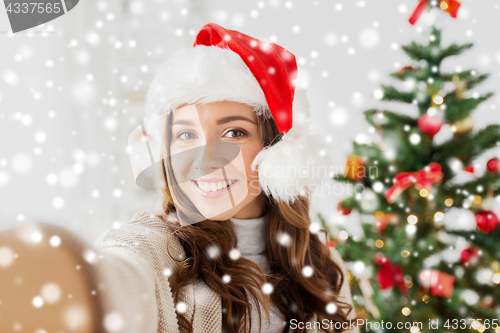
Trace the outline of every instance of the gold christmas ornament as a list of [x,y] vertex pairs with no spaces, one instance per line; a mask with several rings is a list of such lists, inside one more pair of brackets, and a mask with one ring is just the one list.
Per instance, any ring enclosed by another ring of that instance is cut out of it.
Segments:
[[455,91],[456,97],[458,100],[462,100],[464,97],[464,95],[467,90],[467,85],[468,87],[467,80],[465,80],[465,79],[461,81],[458,75],[454,75],[452,78],[452,81],[455,85]]
[[473,128],[473,119],[471,115],[470,115],[465,118],[452,124],[451,125],[451,131],[457,134],[462,134],[469,131]]
[[348,178],[355,181],[361,180],[365,178],[365,165],[363,160],[361,156],[357,155],[350,155],[347,160],[346,165],[346,170],[345,170],[347,178]]

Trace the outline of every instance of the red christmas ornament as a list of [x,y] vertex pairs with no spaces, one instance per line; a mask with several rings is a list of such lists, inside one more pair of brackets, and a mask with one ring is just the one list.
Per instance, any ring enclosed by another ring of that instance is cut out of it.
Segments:
[[342,215],[347,215],[351,213],[352,209],[353,208],[349,208],[347,209],[342,207],[343,203],[343,201],[339,202],[339,203],[337,207],[338,212]]
[[419,118],[417,125],[420,130],[430,136],[433,136],[439,132],[443,124],[443,122],[437,115],[431,116],[426,113]]
[[328,247],[332,247],[335,248],[336,246],[336,242],[331,240],[327,240],[329,241],[327,243]]
[[448,274],[435,270],[430,270],[428,269],[421,272],[419,276],[420,282],[423,288],[426,292],[430,292],[433,296],[450,298],[452,296],[454,288],[454,282],[455,278]]
[[477,227],[478,230],[486,234],[496,229],[499,223],[498,217],[497,216],[494,212],[490,211],[479,211],[475,216]]
[[487,167],[486,172],[491,173],[496,173],[500,172],[500,159],[495,157],[496,158],[490,159],[487,163]]
[[475,170],[472,164],[469,165],[464,168],[464,171],[472,173],[476,172],[475,171]]
[[466,248],[468,249],[464,249],[461,253],[461,264],[465,266],[467,266],[475,264],[478,260],[480,256],[480,252],[479,249],[473,248]]
[[377,272],[377,281],[381,289],[383,290],[391,288],[397,285],[403,294],[407,294],[407,290],[405,286],[403,276],[403,272],[401,266],[397,265],[393,265],[388,258],[382,255],[376,255],[375,259],[376,263],[380,265],[380,267]]

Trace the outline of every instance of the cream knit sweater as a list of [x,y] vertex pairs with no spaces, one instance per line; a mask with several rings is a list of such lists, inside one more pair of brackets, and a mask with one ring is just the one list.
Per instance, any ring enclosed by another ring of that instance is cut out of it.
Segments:
[[[214,332],[222,332],[222,311],[220,297],[204,283],[199,281],[189,285],[182,290],[179,303],[175,305],[169,283],[169,277],[178,263],[170,257],[167,251],[167,242],[172,232],[162,218],[140,211],[134,215],[130,222],[123,224],[117,229],[113,228],[105,232],[93,244],[100,258],[96,271],[100,282],[98,290],[104,295],[103,308],[108,326],[119,326],[124,328],[119,332],[142,333],[181,333],[178,324],[176,311],[183,311],[185,316],[192,322],[195,333]],[[177,238],[173,235],[170,244],[170,253],[180,259],[185,258],[185,252]],[[345,277],[340,299],[352,305],[352,301],[347,278]],[[345,268],[338,252],[332,248],[332,257],[346,274]],[[323,331],[315,328],[306,331],[310,333],[318,333]],[[357,330],[348,330],[344,332],[360,332]],[[354,310],[348,318],[354,318]],[[163,218],[174,218],[171,216]]]

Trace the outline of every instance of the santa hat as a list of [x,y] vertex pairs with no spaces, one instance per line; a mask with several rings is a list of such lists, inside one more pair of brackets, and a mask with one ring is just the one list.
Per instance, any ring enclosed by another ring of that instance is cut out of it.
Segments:
[[[310,107],[305,90],[297,84],[297,64],[293,54],[277,44],[261,41],[237,31],[226,29],[214,23],[209,23],[204,26],[197,35],[193,47],[177,51],[160,66],[146,96],[146,120],[169,113],[184,104],[203,104],[220,101],[233,101],[251,105],[255,112],[266,117],[272,117],[276,123],[278,131],[285,134],[279,142],[260,151],[252,163],[252,169],[258,168],[260,185],[266,194],[277,200],[290,203],[312,189],[313,184],[320,185],[328,175],[326,171],[329,164],[328,150],[324,141],[310,130]],[[151,122],[145,121],[145,129],[149,135],[158,137],[160,129]]]

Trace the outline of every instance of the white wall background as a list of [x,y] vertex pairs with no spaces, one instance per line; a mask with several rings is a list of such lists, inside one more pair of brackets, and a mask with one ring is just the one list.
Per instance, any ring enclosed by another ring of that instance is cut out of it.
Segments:
[[[128,133],[142,122],[143,112],[142,99],[156,67],[169,55],[182,47],[191,47],[195,34],[205,23],[214,22],[260,39],[278,43],[296,55],[300,69],[307,74],[314,125],[318,132],[330,140],[338,168],[343,166],[352,142],[360,132],[371,136],[361,111],[376,107],[416,114],[416,110],[396,104],[376,102],[371,93],[382,84],[396,83],[387,74],[411,63],[398,46],[414,40],[423,42],[425,36],[420,32],[423,19],[414,27],[407,21],[416,4],[416,0],[316,1],[307,0],[295,1],[272,0],[258,1],[174,0],[82,0],[75,9],[64,16],[43,26],[12,35],[5,10],[0,9],[0,209],[0,230],[28,222],[49,222],[65,226],[91,241],[118,221],[127,222],[138,209],[153,211],[160,201],[157,193],[145,191],[135,186],[126,149]],[[443,70],[453,71],[458,65],[465,69],[476,68],[480,73],[491,72],[491,77],[476,89],[481,93],[492,91],[498,93],[473,113],[476,129],[491,123],[499,123],[500,43],[497,34],[500,29],[500,0],[463,0],[458,20],[447,17],[443,38],[444,44],[474,42],[475,47],[462,56],[445,61]],[[315,196],[314,207],[334,220],[337,203],[344,195]],[[479,170],[483,169],[485,161],[497,152],[492,151],[478,161]]]

